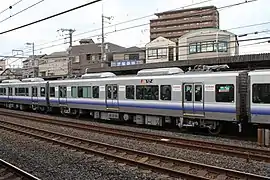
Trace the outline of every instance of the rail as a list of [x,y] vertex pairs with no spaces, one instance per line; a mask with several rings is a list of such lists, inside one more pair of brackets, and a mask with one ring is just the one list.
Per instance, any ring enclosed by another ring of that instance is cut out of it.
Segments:
[[234,170],[222,168],[217,167],[185,160],[177,159],[159,155],[150,153],[117,146],[99,142],[85,139],[41,129],[4,121],[0,121],[0,128],[17,133],[44,140],[65,146],[82,152],[100,155],[105,157],[129,164],[157,171],[168,174],[174,177],[179,177],[191,179],[203,179],[207,180],[212,179],[228,179],[226,178],[235,179],[252,179],[256,180],[263,179],[267,179],[268,177],[261,176],[257,175]]
[[154,134],[142,132],[132,131],[101,126],[83,123],[74,122],[65,120],[56,120],[50,117],[43,117],[28,115],[21,116],[21,114],[15,113],[9,113],[0,109],[0,115],[3,115],[23,119],[62,126],[100,133],[116,136],[145,141],[157,143],[165,145],[179,148],[183,148],[202,151],[204,152],[208,152],[243,158],[247,160],[247,161],[252,160],[270,162],[270,151],[268,150],[255,148],[243,147],[235,145],[224,144],[220,143],[209,142],[198,140],[193,140],[175,137]]
[[41,180],[36,177],[15,166],[1,159],[0,160],[0,171],[1,169],[0,178],[2,180],[13,180],[17,179],[28,180]]

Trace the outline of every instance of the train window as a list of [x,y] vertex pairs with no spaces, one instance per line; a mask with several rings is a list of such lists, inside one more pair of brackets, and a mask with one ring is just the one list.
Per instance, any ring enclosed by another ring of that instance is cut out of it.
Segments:
[[185,97],[185,101],[189,101],[188,102],[192,101],[193,88],[192,85],[190,85],[186,84],[184,87]]
[[99,86],[93,86],[92,88],[93,98],[99,98]]
[[67,96],[67,90],[66,86],[59,86],[59,97],[62,98],[66,98]]
[[270,104],[270,84],[253,84],[252,87],[252,102],[255,103]]
[[0,95],[6,95],[6,88],[0,88]]
[[106,93],[107,99],[112,99],[112,89],[111,85],[106,85]]
[[161,100],[171,100],[171,86],[169,85],[161,85],[160,88],[160,96]]
[[28,91],[27,92],[26,94],[26,90],[27,90],[29,89],[27,88],[15,88],[15,92],[16,96],[28,96]]
[[87,86],[83,87],[78,87],[78,98],[90,98],[91,97],[90,94],[91,87],[90,86]]
[[195,101],[197,102],[201,102],[202,100],[202,85],[195,85]]
[[77,88],[78,87],[73,86],[71,88],[71,97],[76,98],[77,98],[77,93],[78,95]]
[[12,87],[8,87],[8,96],[12,96],[13,91]]
[[137,86],[136,87],[136,99],[143,100],[159,100],[159,86],[157,85],[139,85]]
[[15,96],[18,96],[18,88],[15,88]]
[[29,88],[25,88],[25,95],[28,96],[29,96]]
[[134,91],[135,89],[133,85],[127,85],[126,88],[125,92],[126,90],[125,94],[126,92],[126,99],[134,99]]
[[40,87],[40,95],[41,97],[45,97],[46,92],[45,91],[45,87]]
[[49,92],[50,90],[50,97],[55,97],[55,87],[50,87]]
[[216,92],[216,102],[233,102],[234,100],[234,85],[232,84],[216,84],[215,88]]
[[32,97],[37,97],[37,92],[38,94],[37,88],[38,87],[32,87]]

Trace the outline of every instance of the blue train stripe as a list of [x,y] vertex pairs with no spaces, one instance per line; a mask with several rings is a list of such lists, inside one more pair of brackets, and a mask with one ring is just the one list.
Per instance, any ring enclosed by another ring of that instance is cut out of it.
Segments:
[[[207,105],[206,103],[204,107],[196,104],[194,106],[191,104],[187,105],[183,108],[181,103],[177,104],[178,103],[166,103],[168,104],[160,103],[140,103],[139,101],[134,103],[135,102],[123,102],[121,101],[117,102],[119,103],[110,101],[106,104],[105,101],[96,101],[86,100],[88,101],[82,100],[72,100],[68,99],[70,100],[60,100],[60,103],[74,104],[81,105],[88,105],[105,106],[107,105],[111,107],[116,107],[137,108],[145,108],[163,110],[172,110],[179,111],[183,110],[200,112],[204,111],[205,112],[226,113],[236,113],[236,108],[233,106],[227,106]],[[32,98],[19,98],[13,97],[13,100],[18,100],[32,102]],[[50,103],[59,103],[59,99],[50,99]],[[37,102],[43,102],[43,103],[47,100],[43,99],[34,100]],[[8,100],[8,98],[4,97],[0,97],[0,99],[3,99]]]

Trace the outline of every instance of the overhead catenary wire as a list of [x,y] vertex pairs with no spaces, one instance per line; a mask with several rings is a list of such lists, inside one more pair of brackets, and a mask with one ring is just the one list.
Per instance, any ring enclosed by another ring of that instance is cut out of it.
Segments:
[[[150,23],[145,23],[147,24],[144,24],[133,26],[126,28],[122,28],[124,29],[116,30],[111,32],[105,33],[108,34],[121,31],[130,29],[143,26],[147,25]],[[60,43],[62,44],[58,44],[42,48],[36,49],[36,51],[37,51],[53,47],[65,44],[66,43]],[[233,4],[229,6],[232,7],[240,4],[238,3],[237,4]],[[248,1],[246,2],[241,3],[241,4],[251,2],[253,1]],[[96,35],[95,36],[91,36],[91,37],[95,37],[100,35]],[[126,22],[122,22],[120,23],[125,23],[129,21],[124,21]],[[93,30],[91,31],[94,31],[99,30],[97,29]],[[74,40],[76,41],[72,41],[75,42],[79,40]],[[110,26],[114,26],[116,25],[112,25]],[[140,18],[135,18],[138,19]],[[128,20],[131,21],[133,20]],[[222,8],[221,6],[220,8]],[[118,24],[120,24],[119,22]]]
[[31,8],[39,4],[45,0],[41,0],[38,2],[33,4],[18,12],[0,21],[0,23],[2,23],[7,20],[19,14],[24,12],[25,11],[26,11]]
[[91,5],[101,1],[103,0],[96,0],[76,7],[74,8],[72,8],[68,10],[55,14],[42,19],[40,19],[36,21],[23,25],[22,25],[18,27],[14,28],[1,32],[0,31],[0,35],[8,33],[22,28],[30,26],[34,24],[39,23],[46,20],[62,15],[75,10]]
[[23,1],[24,0],[20,0],[18,1],[7,8],[1,11],[0,14],[0,15],[8,10],[12,8],[16,5]]
[[[133,19],[129,20],[114,24],[114,25],[107,26],[104,28],[113,27],[117,25],[123,24],[134,21],[139,20],[144,18],[153,16],[155,14],[150,14],[152,15],[148,15]],[[184,8],[196,5],[207,2],[211,1],[213,0],[206,0],[201,2],[195,3],[181,7]],[[231,7],[236,6],[247,3],[252,2],[253,2],[253,0],[251,1],[245,1],[240,3],[228,5],[225,7]],[[99,28],[95,29],[81,33],[73,35],[74,36],[76,36],[88,33],[97,31],[101,29],[102,28]],[[36,47],[44,45],[55,42],[59,41],[64,39],[65,38],[60,38],[62,39],[59,39],[45,43],[38,45],[36,45]],[[133,27],[136,28],[142,26],[148,25],[149,23],[145,24],[143,24],[135,26]],[[180,9],[182,8],[178,8],[176,9],[171,10],[171,11],[179,9]],[[61,45],[66,43],[60,43],[62,44],[58,44]],[[37,49],[36,51],[40,50],[41,49]],[[225,8],[223,7],[225,6],[221,7],[219,8]],[[128,28],[126,29],[130,29],[132,28]],[[55,47],[54,45],[51,47]],[[254,0],[256,1],[258,0]],[[219,9],[218,7],[217,9]],[[106,34],[108,34],[107,32]]]

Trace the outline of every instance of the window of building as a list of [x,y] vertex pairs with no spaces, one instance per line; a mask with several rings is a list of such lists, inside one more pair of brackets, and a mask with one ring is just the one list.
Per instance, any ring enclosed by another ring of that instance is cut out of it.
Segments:
[[228,50],[228,43],[226,42],[219,42],[218,47],[218,51],[221,52],[227,52]]
[[87,60],[91,60],[91,54],[86,54],[86,58]]
[[252,87],[252,101],[253,103],[270,104],[270,84],[253,84]]
[[197,45],[195,44],[190,44],[189,49],[189,53],[192,54],[197,52]]
[[99,86],[93,86],[92,88],[93,98],[99,98]]
[[148,49],[148,58],[154,59],[157,58],[157,49]]
[[160,88],[160,99],[163,100],[171,100],[171,85],[161,85]]
[[215,88],[216,92],[216,102],[233,102],[234,100],[234,85],[232,84],[216,84]]
[[40,95],[41,97],[45,97],[46,92],[45,91],[45,87],[40,87]]
[[136,88],[136,99],[141,100],[159,100],[159,86],[157,85],[137,85]]
[[223,42],[223,41],[217,43],[216,41],[212,41],[208,42],[204,42],[190,43],[189,46],[189,54],[209,52],[227,52],[228,50],[228,44],[227,42]]
[[135,89],[133,85],[127,85],[126,88],[125,93],[126,91],[126,99],[134,99],[134,93]]
[[129,60],[139,60],[139,54],[129,54],[128,57],[129,55]]
[[50,87],[49,90],[50,91],[49,94],[50,92],[50,97],[55,97],[55,87]]
[[163,49],[158,49],[158,58],[165,57],[167,57],[167,48],[161,48]]

